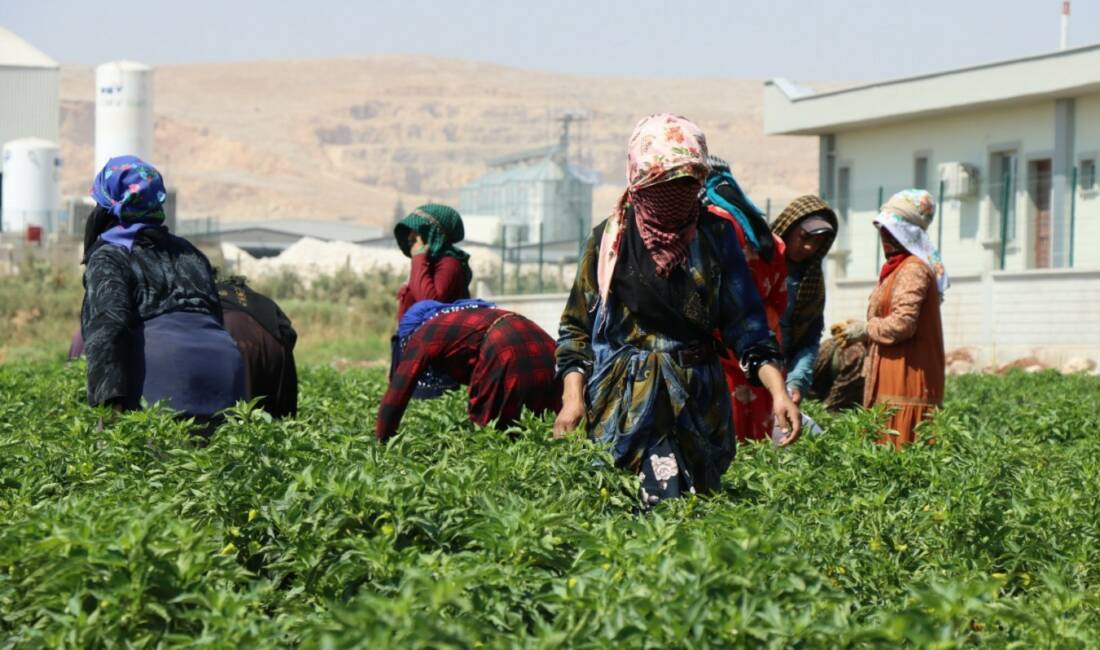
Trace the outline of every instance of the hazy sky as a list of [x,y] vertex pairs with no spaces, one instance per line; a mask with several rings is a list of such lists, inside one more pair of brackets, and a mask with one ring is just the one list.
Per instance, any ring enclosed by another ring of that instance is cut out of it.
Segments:
[[[758,78],[783,76],[798,80],[866,80],[919,73],[1056,50],[1061,0],[487,0],[296,0],[173,0],[108,3],[89,0],[0,0],[0,24],[20,35],[61,63],[94,64],[123,57],[158,64],[367,55],[379,53],[418,53],[491,62],[575,74],[627,76]],[[1073,0],[1070,46],[1100,42],[1100,0]]]

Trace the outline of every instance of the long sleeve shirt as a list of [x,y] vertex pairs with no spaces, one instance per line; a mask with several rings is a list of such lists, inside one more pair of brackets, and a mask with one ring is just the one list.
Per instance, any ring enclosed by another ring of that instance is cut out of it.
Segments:
[[414,304],[423,300],[435,300],[441,302],[453,302],[457,300],[470,297],[469,289],[462,264],[453,257],[445,256],[431,262],[425,252],[412,257],[409,281],[398,290],[398,320]]
[[[787,350],[786,360],[787,366],[786,384],[789,388],[798,390],[804,394],[808,392],[813,382],[814,364],[820,348],[820,340],[824,330],[824,318],[823,314],[815,318],[808,329],[808,333],[799,341],[795,341],[788,331],[784,331],[784,345]],[[782,321],[785,325],[792,318],[796,300],[803,276],[803,267],[792,264],[788,265],[787,288],[788,304]],[[784,326],[784,330],[790,329]]]
[[132,250],[102,242],[89,258],[84,275],[85,294],[81,314],[81,325],[88,365],[87,374],[88,401],[92,405],[99,405],[127,396],[129,383],[128,368],[132,329],[141,322],[172,312],[186,312],[212,315],[221,323],[222,314],[210,264],[206,257],[186,240],[172,235],[162,228],[149,228],[136,235]]
[[560,408],[561,386],[554,376],[554,341],[530,320],[505,310],[480,308],[455,311],[439,315],[429,320],[411,335],[381,403],[376,422],[376,438],[383,441],[395,434],[422,372],[430,365],[434,370],[470,387],[469,415],[476,424],[485,425],[495,419],[505,425],[516,417],[524,405],[534,411]]

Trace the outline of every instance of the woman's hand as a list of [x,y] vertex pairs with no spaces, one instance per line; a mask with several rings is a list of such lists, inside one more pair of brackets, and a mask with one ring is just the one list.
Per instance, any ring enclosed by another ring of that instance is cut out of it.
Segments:
[[796,441],[801,435],[802,423],[801,413],[798,406],[784,393],[779,400],[773,397],[773,413],[780,428],[785,434],[778,442],[779,446],[784,447],[789,445]]
[[579,372],[571,372],[564,379],[563,406],[556,418],[553,429],[553,439],[561,439],[568,433],[577,429],[585,415],[586,410],[584,400],[584,375]]
[[865,322],[855,321],[846,326],[843,333],[843,339],[845,343],[854,342],[861,342],[867,339],[867,328]]
[[419,235],[414,233],[411,237],[410,248],[410,256],[415,256],[427,251],[427,245]]
[[773,413],[776,419],[776,423],[785,434],[779,442],[779,446],[786,446],[797,440],[801,433],[802,418],[799,408],[792,400],[788,394],[782,373],[775,364],[767,363],[759,369],[758,374],[761,382],[771,395],[773,402]]

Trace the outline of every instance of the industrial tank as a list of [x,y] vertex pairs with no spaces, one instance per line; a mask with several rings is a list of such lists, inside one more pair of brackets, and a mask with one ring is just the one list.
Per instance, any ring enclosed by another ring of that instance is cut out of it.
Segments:
[[60,199],[59,190],[61,166],[60,150],[58,145],[47,140],[32,138],[12,140],[3,146],[3,169],[0,212],[0,228],[5,232],[24,232],[29,227],[35,226],[49,232],[57,229],[60,213]]
[[150,162],[153,156],[153,68],[147,65],[130,61],[119,61],[102,64],[96,68],[96,97],[95,168],[92,173],[97,173],[111,157],[123,155],[134,155]]

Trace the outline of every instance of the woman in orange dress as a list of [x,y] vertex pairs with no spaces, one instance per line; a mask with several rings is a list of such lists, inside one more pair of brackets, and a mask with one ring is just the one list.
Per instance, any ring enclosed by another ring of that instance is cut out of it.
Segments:
[[888,429],[879,435],[880,444],[892,443],[899,448],[916,440],[916,428],[943,403],[945,378],[945,359],[940,306],[949,283],[941,258],[926,232],[935,214],[935,204],[928,191],[906,190],[895,195],[883,206],[876,220],[886,259],[878,284],[871,294],[867,322],[850,325],[845,335],[850,339],[863,339],[870,345],[865,370],[864,406],[884,405],[891,413]]

